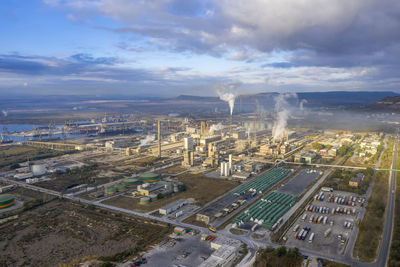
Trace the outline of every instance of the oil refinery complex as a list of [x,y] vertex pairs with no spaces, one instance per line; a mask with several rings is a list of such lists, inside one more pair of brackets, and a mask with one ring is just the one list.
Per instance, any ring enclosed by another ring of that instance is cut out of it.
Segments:
[[[146,264],[157,266],[162,251],[176,256],[166,258],[166,265],[185,266],[229,266],[234,262],[240,266],[250,266],[254,261],[257,249],[284,244],[289,247],[298,247],[304,255],[332,259],[345,263],[354,263],[351,254],[368,203],[370,180],[364,173],[368,166],[374,167],[390,136],[379,133],[354,132],[333,130],[314,130],[298,127],[284,127],[278,131],[276,125],[258,120],[256,113],[230,116],[225,119],[198,119],[183,117],[155,116],[147,118],[126,117],[117,121],[106,117],[101,122],[81,123],[68,123],[60,128],[55,126],[29,132],[13,132],[11,136],[31,136],[37,139],[14,142],[15,146],[46,149],[60,153],[54,157],[24,160],[0,174],[0,214],[4,214],[16,204],[23,205],[30,199],[22,197],[17,188],[23,188],[109,210],[173,225],[175,229],[170,233],[173,239],[146,252]],[[333,176],[336,170],[344,170],[351,178],[346,184],[340,184]],[[248,251],[244,256],[240,252],[243,245],[247,246]],[[66,133],[78,135],[73,138],[64,138]],[[62,134],[61,138],[49,139],[54,134]],[[172,241],[179,236],[181,241]]]

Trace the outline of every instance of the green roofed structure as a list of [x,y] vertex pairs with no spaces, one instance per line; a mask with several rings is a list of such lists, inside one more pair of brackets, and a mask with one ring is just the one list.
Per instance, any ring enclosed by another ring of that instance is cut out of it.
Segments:
[[139,176],[139,180],[146,183],[152,183],[156,182],[160,180],[160,175],[155,173],[149,172],[144,172]]
[[294,205],[296,200],[296,196],[289,194],[275,192],[271,192],[251,206],[251,207],[239,215],[234,219],[234,223],[238,225],[250,221],[252,221],[268,229],[272,229],[275,223]]
[[233,192],[233,194],[240,195],[244,194],[249,191],[252,190],[262,193],[266,191],[285,178],[291,173],[291,170],[280,168],[274,168],[267,172],[262,174],[256,178],[240,187]]
[[13,205],[14,205],[15,201],[14,197],[12,195],[6,194],[2,194],[4,195],[0,195],[0,209],[4,209],[9,207]]

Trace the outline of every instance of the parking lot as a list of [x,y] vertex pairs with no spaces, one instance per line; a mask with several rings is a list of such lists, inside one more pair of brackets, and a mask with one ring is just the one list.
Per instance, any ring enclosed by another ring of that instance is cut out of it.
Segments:
[[[353,230],[356,226],[360,211],[364,208],[363,199],[351,193],[341,191],[325,192],[320,191],[318,197],[313,199],[306,207],[303,212],[292,225],[285,235],[287,245],[300,247],[329,255],[335,255],[343,253],[345,249],[349,239],[355,239],[356,237]],[[302,233],[305,228],[309,230],[304,239],[297,237]],[[312,233],[314,234],[312,240],[310,240]],[[323,197],[317,200],[322,194]]]

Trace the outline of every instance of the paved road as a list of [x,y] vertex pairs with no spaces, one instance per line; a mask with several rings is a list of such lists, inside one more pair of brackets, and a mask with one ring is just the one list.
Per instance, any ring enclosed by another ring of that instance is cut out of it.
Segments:
[[[395,200],[396,180],[396,172],[390,171],[389,179],[389,184],[388,201],[386,209],[386,216],[383,235],[379,252],[378,258],[376,262],[371,264],[370,266],[386,266],[387,264],[389,254],[390,250],[391,240],[393,231],[394,215]],[[398,145],[399,137],[399,128],[397,130],[393,152],[392,170],[396,168],[397,156]]]

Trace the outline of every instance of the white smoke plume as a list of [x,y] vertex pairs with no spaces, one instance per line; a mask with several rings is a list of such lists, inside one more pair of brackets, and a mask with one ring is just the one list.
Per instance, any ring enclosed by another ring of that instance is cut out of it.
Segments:
[[209,130],[209,135],[215,135],[213,134],[217,131],[220,131],[225,128],[224,127],[221,123],[217,123],[219,124],[215,124],[211,125],[210,129]]
[[4,110],[2,110],[2,113],[4,117],[7,117],[8,115],[8,111]]
[[140,147],[145,146],[149,144],[153,141],[155,140],[155,136],[153,135],[147,135],[144,139],[140,140],[139,148]]
[[297,94],[293,93],[280,93],[275,99],[275,108],[276,116],[273,127],[272,131],[272,135],[274,140],[278,140],[281,138],[287,127],[287,121],[290,117],[292,113],[292,109],[288,101],[288,100],[292,98],[297,100]]
[[301,111],[304,111],[304,104],[308,103],[309,102],[305,99],[302,99],[300,102],[300,107],[299,107]]
[[220,99],[228,103],[229,104],[230,112],[231,116],[233,113],[235,103],[235,99],[237,95],[236,90],[236,88],[240,85],[237,83],[234,83],[230,84],[224,84],[217,86],[217,93]]

